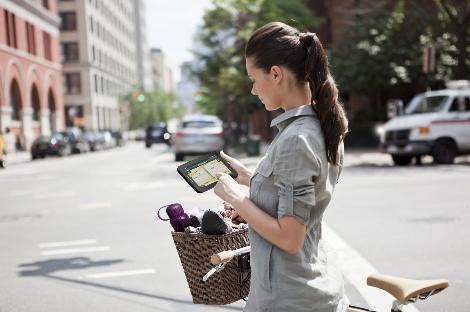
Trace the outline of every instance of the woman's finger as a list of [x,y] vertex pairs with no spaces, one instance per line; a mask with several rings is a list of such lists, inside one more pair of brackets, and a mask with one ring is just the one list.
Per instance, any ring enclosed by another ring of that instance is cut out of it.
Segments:
[[223,152],[223,150],[221,150],[220,153],[221,157],[228,161],[230,164],[230,161],[233,161],[234,159]]

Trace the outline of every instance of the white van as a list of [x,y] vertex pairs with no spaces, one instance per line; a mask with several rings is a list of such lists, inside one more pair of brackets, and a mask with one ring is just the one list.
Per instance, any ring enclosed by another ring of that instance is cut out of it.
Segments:
[[382,152],[390,154],[395,165],[407,165],[411,163],[413,157],[425,155],[432,155],[435,164],[452,164],[456,155],[470,154],[470,83],[460,83],[459,87],[450,88],[442,90],[430,91],[416,95],[407,106],[403,115],[396,116],[383,125],[380,139]]

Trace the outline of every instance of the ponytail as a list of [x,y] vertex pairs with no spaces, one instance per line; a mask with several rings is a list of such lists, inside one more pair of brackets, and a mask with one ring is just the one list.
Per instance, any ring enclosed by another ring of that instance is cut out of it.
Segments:
[[329,70],[328,60],[319,38],[313,33],[300,33],[297,29],[280,22],[272,22],[261,27],[252,34],[247,43],[245,50],[245,57],[254,57],[256,66],[268,72],[273,65],[284,65],[295,75],[297,82],[301,85],[308,82],[311,93],[311,104],[319,119],[324,138],[327,158],[328,162],[337,166],[341,161],[338,156],[338,149],[348,130],[348,122],[342,105],[338,99],[338,90]]
[[338,90],[335,82],[329,70],[327,57],[322,45],[317,36],[313,33],[299,33],[299,40],[303,48],[307,50],[307,55],[305,63],[305,80],[309,83],[309,87],[311,92],[311,104],[319,119],[322,131],[324,137],[326,153],[328,162],[334,165],[338,165],[340,161],[338,153],[338,147],[348,131],[348,122],[343,107],[338,98]]

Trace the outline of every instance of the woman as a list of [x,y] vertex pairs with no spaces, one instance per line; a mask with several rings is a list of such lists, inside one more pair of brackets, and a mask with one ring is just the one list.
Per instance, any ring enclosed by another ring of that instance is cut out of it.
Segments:
[[[338,98],[338,91],[329,70],[326,54],[317,36],[313,33],[303,33],[283,23],[272,22],[256,30],[249,39],[245,52],[247,73],[253,83],[252,94],[258,96],[268,112],[281,108],[284,112],[271,122],[271,126],[275,126],[280,130],[253,173],[237,160],[221,153],[239,174],[236,180],[225,174],[221,174],[214,191],[221,198],[232,205],[238,214],[248,222],[250,228],[251,260],[252,273],[249,297],[244,311],[346,311],[348,301],[345,295],[342,277],[337,269],[328,264],[323,246],[321,224],[323,214],[330,200],[341,169],[343,154],[343,139],[347,131],[347,120]],[[239,184],[250,187],[249,199],[240,189]]]

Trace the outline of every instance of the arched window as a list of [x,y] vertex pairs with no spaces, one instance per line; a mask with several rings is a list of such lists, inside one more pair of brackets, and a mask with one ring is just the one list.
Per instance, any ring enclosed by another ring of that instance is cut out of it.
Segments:
[[49,117],[49,121],[51,132],[55,132],[57,130],[56,127],[56,108],[54,95],[51,88],[50,90],[49,88],[48,95],[48,101]]
[[39,121],[40,117],[40,105],[39,94],[36,86],[35,83],[32,87],[31,94],[31,104],[33,112],[32,119],[35,121]]
[[16,80],[13,80],[10,87],[10,104],[12,107],[12,112],[11,116],[12,120],[20,121],[20,110],[22,106],[20,90],[18,84]]

